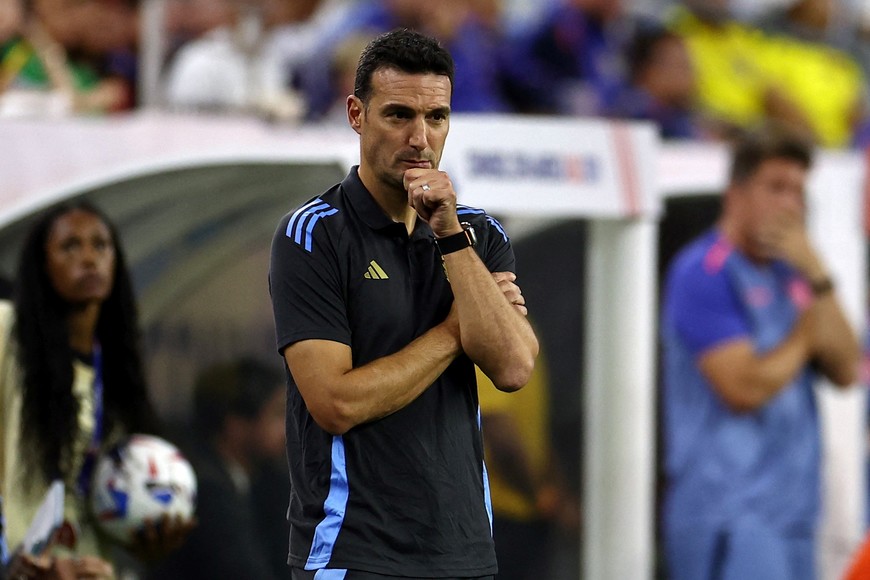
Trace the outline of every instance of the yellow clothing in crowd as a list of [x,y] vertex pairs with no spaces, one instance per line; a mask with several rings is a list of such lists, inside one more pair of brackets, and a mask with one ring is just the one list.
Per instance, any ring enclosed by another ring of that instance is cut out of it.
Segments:
[[[519,431],[518,438],[522,442],[531,468],[534,474],[536,483],[542,483],[551,455],[548,427],[549,423],[547,377],[543,362],[539,358],[529,383],[518,392],[508,393],[497,390],[491,381],[480,369],[476,369],[480,407],[483,420],[483,433],[485,457],[491,455],[487,445],[486,428],[486,415],[492,413],[503,413],[511,416]],[[531,520],[536,518],[538,514],[533,500],[514,488],[495,467],[492,462],[487,461],[487,466],[492,504],[494,514],[518,520]]]
[[733,21],[713,25],[699,19],[685,9],[679,9],[671,25],[672,30],[684,39],[691,58],[696,78],[698,94],[698,103],[702,110],[712,117],[740,127],[749,127],[762,121],[765,114],[765,95],[770,85],[770,74],[766,48],[766,38],[761,31]]
[[863,100],[864,80],[862,71],[857,62],[846,53],[824,44],[799,41],[788,37],[778,36],[769,38],[769,59],[775,66],[772,74],[781,90],[802,110],[809,122],[820,144],[827,147],[846,147],[850,145],[855,121]]
[[697,79],[698,103],[701,110],[709,116],[743,128],[752,128],[765,120],[768,92],[774,90],[794,105],[808,122],[819,144],[826,147],[846,147],[850,145],[855,123],[863,101],[863,74],[857,62],[848,54],[825,44],[805,41],[783,35],[769,35],[756,28],[734,21],[711,24],[698,18],[685,9],[678,9],[671,24],[672,30],[683,38],[686,43]]

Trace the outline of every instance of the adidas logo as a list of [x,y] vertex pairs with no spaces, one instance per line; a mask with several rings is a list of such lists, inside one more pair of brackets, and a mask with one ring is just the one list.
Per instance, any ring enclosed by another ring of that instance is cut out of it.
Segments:
[[364,276],[365,279],[382,280],[388,279],[389,277],[385,271],[378,265],[376,261],[372,260]]

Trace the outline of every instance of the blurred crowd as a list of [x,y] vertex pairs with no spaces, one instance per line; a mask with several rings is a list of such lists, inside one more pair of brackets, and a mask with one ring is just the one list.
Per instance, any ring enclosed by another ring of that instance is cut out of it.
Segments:
[[[453,53],[457,68],[452,107],[455,111],[588,116],[654,121],[665,139],[727,140],[766,123],[783,124],[800,131],[820,145],[833,148],[864,147],[870,140],[866,75],[870,69],[870,25],[861,0],[682,0],[551,0],[531,2],[500,0],[446,0],[424,3],[413,0],[151,0],[161,23],[156,32],[141,24],[146,0],[0,0],[0,116],[98,114],[129,110],[145,104],[166,109],[255,114],[285,122],[345,122],[344,103],[353,86],[353,75],[361,47],[373,36],[396,27],[408,27],[436,36]],[[157,45],[161,65],[156,96],[142,104],[140,61],[146,44]]]

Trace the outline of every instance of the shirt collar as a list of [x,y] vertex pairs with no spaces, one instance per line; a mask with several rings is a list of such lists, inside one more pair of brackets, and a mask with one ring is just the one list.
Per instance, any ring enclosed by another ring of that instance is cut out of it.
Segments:
[[[358,166],[353,166],[351,170],[341,183],[347,199],[355,212],[372,230],[376,230],[405,231],[404,225],[394,221],[387,215],[364,185],[358,175]],[[431,228],[423,220],[417,219],[411,238],[415,239],[422,238],[434,238]]]

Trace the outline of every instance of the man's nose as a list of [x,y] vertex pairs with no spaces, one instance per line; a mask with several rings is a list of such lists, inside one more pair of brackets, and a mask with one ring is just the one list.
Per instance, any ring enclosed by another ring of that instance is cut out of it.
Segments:
[[409,140],[409,145],[419,151],[425,150],[428,146],[428,128],[424,119],[421,119],[411,125],[411,134]]

